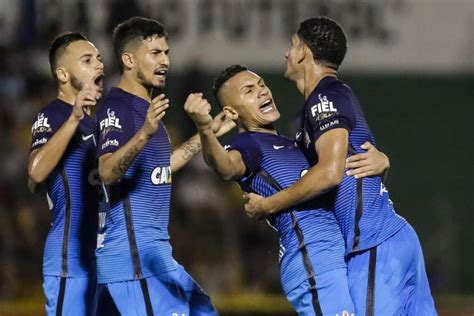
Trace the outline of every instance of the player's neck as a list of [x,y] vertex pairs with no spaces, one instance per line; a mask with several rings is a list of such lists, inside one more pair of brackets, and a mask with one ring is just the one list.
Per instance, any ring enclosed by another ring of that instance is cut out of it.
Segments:
[[77,94],[77,92],[71,87],[70,87],[63,86],[58,89],[57,99],[58,99],[62,101],[71,105],[74,105]]
[[239,132],[244,132],[248,131],[253,132],[267,133],[274,134],[278,134],[276,130],[272,124],[268,124],[270,125],[262,126],[239,126]]
[[137,96],[149,102],[151,102],[151,100],[150,91],[138,82],[128,73],[123,73],[117,86],[117,87],[129,93]]
[[310,95],[321,81],[323,79],[326,77],[337,77],[337,70],[330,68],[312,63],[305,68],[303,84],[303,88],[298,90],[303,94],[305,100],[307,100]]

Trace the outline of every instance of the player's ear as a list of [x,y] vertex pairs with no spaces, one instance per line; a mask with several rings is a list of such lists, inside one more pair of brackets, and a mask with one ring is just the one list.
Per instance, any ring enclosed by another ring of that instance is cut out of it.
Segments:
[[124,52],[121,57],[122,62],[125,67],[130,69],[134,67],[135,62],[133,54]]
[[306,44],[302,43],[300,48],[298,50],[298,55],[297,57],[298,63],[302,63],[305,59],[306,57],[308,60],[312,60],[312,53],[308,46]]
[[236,120],[239,116],[237,112],[230,106],[224,106],[223,109],[223,111],[227,119]]
[[64,83],[68,82],[69,78],[69,74],[67,71],[64,67],[57,67],[55,71],[56,77],[58,81],[59,82],[64,84]]

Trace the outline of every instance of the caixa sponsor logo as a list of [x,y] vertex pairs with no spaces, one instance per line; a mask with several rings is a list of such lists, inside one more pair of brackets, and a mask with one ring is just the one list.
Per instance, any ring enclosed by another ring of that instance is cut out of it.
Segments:
[[158,185],[169,184],[172,182],[171,170],[170,166],[159,166],[154,169],[151,174],[151,181],[154,185]]

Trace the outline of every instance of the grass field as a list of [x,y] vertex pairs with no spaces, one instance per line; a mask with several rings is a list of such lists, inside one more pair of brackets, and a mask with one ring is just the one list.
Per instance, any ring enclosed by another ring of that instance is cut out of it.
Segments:
[[[252,295],[238,294],[240,295],[213,296],[214,303],[219,311],[221,316],[257,316],[261,315],[284,316],[295,315],[287,301],[281,295]],[[458,295],[445,295],[436,297],[436,305],[440,316],[474,316],[474,296]],[[37,297],[35,298],[25,299],[14,301],[0,301],[0,316],[39,316],[44,315],[43,302],[43,297]]]

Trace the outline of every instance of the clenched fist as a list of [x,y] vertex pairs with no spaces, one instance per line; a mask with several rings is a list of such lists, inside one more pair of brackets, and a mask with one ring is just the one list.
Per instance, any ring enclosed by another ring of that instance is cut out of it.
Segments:
[[213,120],[212,116],[210,114],[211,110],[211,106],[207,100],[203,98],[203,93],[194,93],[189,95],[184,105],[184,108],[187,113],[194,122],[197,129],[201,131],[208,130],[212,128]]

